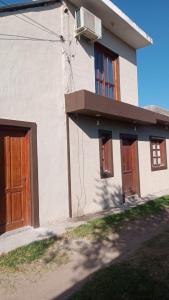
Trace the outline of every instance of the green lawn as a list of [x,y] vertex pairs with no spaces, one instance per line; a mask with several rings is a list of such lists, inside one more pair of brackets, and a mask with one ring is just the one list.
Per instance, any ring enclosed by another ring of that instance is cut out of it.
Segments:
[[46,239],[46,240],[37,241],[25,246],[17,248],[17,249],[12,251],[7,254],[1,255],[0,258],[0,270],[3,269],[15,269],[22,264],[26,263],[28,264],[38,259],[45,254],[46,250],[55,242],[55,240],[54,238]]
[[121,226],[122,226],[124,222],[140,219],[142,219],[151,215],[155,215],[158,214],[167,207],[169,207],[169,196],[164,196],[148,202],[145,204],[139,205],[133,208],[131,208],[121,213],[113,214],[102,218],[98,218],[90,221],[85,224],[67,232],[66,236],[69,238],[74,238],[95,237],[99,238],[103,237],[108,234],[109,231],[113,228],[117,229]]
[[169,231],[166,232],[145,243],[139,251],[133,256],[125,262],[116,264],[109,267],[96,273],[76,294],[69,298],[69,300],[144,300],[169,300]]
[[[95,238],[104,238],[113,229],[117,230],[126,222],[139,219],[142,219],[151,215],[159,214],[161,212],[167,207],[169,207],[169,196],[165,196],[154,200],[147,203],[125,211],[121,213],[115,214],[101,218],[98,218],[90,221],[85,224],[78,227],[70,230],[60,238],[62,239],[66,238],[67,239],[90,237]],[[50,248],[55,242],[55,238],[50,238],[50,239],[38,241],[26,246],[17,249],[12,251],[7,254],[0,256],[0,270],[5,269],[17,269],[18,266],[22,264],[28,264],[43,257],[49,247]],[[57,256],[57,248],[55,251]]]

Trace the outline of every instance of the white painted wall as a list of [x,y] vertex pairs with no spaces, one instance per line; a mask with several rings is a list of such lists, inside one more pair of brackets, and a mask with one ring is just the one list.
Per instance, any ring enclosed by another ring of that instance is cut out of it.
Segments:
[[67,154],[65,116],[64,107],[63,68],[63,60],[62,49],[63,45],[59,40],[58,36],[41,29],[32,20],[41,24],[56,33],[61,34],[61,7],[57,5],[44,8],[36,8],[8,14],[1,14],[0,23],[1,32],[0,41],[0,118],[37,122],[38,138],[38,158],[39,178],[40,220],[41,224],[47,221],[64,217],[68,217],[68,206],[67,175]]
[[149,136],[154,136],[165,137],[166,139],[166,145],[167,159],[169,164],[169,131],[167,130],[150,127],[143,127],[140,131],[139,153],[140,167],[140,182],[142,194],[143,197],[155,193],[165,194],[165,190],[169,190],[169,169],[157,171],[151,171],[150,145],[148,140]]
[[[73,214],[75,216],[97,212],[106,209],[120,206],[122,202],[122,189],[121,166],[121,162],[120,141],[119,137],[121,133],[138,135],[139,170],[140,176],[140,185],[141,197],[150,198],[153,196],[163,195],[169,192],[169,169],[158,171],[151,171],[150,145],[149,138],[150,135],[166,137],[167,155],[169,152],[169,134],[168,130],[151,127],[137,126],[135,131],[135,126],[131,124],[105,120],[100,120],[100,124],[97,126],[97,118],[84,117],[81,116],[70,119],[71,133],[70,137],[71,141],[71,163],[72,192]],[[113,157],[114,171],[114,177],[106,179],[101,179],[100,174],[100,163],[98,129],[112,130]]]
[[[72,193],[73,215],[75,216],[98,211],[112,206],[117,201],[119,204],[119,196],[121,196],[121,169],[120,150],[120,146],[117,127],[112,128],[113,126],[104,122],[102,125],[102,121],[99,127],[96,124],[96,118],[78,117],[70,120],[71,131],[70,135],[71,145],[70,143],[71,156],[71,167],[72,189]],[[115,175],[113,178],[103,179],[100,178],[100,161],[99,148],[98,129],[104,129],[112,129],[114,160],[114,169]],[[73,160],[75,156],[77,160]]]
[[[85,89],[95,92],[95,84],[93,48],[93,44],[84,40],[77,41],[74,36],[74,16],[75,8],[68,3],[69,14],[63,13],[64,7],[57,4],[42,8],[34,8],[7,14],[1,14],[0,23],[1,32],[0,45],[0,118],[37,122],[38,132],[38,156],[39,178],[40,220],[41,224],[68,216],[67,158],[66,129],[66,121],[64,101],[64,93]],[[70,120],[71,159],[73,214],[77,215],[97,211],[100,207],[104,208],[113,201],[118,201],[121,187],[121,177],[120,146],[117,134],[121,131],[119,125],[100,125],[112,128],[113,134],[114,163],[115,175],[114,179],[100,180],[99,152],[96,123],[94,119],[83,120],[83,118],[78,121],[81,127]],[[101,43],[119,54],[121,100],[138,105],[136,54],[134,50],[104,29]],[[59,38],[61,33],[66,41],[61,42]],[[113,199],[108,196],[117,192]],[[150,188],[146,187],[145,193],[149,192]],[[143,178],[140,185],[144,185]]]
[[[71,58],[72,68],[72,77],[71,88],[67,91],[73,91],[82,89],[86,89],[95,92],[95,84],[94,61],[94,45],[93,43],[82,38],[79,43],[73,36],[75,25],[75,7],[71,5],[67,1],[67,5],[69,9],[69,14],[65,18],[65,24],[67,24],[68,39],[71,41],[70,47],[67,46],[67,50],[69,48],[69,53]],[[121,100],[134,105],[138,105],[138,95],[137,72],[137,68],[136,51],[121,40],[115,36],[103,27],[103,38],[98,41],[106,47],[113,51],[119,55],[119,62],[120,84],[120,90]],[[66,32],[66,25],[65,30]]]

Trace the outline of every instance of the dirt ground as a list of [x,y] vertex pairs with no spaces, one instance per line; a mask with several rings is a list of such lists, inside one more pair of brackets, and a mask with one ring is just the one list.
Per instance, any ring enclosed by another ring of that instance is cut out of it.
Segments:
[[18,268],[17,272],[1,272],[0,277],[0,300],[7,300],[59,300],[68,299],[69,295],[81,286],[89,276],[97,270],[111,264],[125,259],[141,246],[142,243],[150,239],[161,232],[169,228],[169,214],[167,211],[158,215],[149,217],[145,219],[131,222],[126,222],[118,232],[113,232],[105,239],[97,240],[67,240],[65,239],[57,242],[46,254],[40,261],[28,265],[24,265]]

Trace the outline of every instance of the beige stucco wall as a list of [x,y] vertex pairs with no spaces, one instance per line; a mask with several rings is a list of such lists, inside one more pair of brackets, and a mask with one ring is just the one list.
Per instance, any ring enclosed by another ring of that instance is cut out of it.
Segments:
[[[70,138],[71,142],[70,146],[71,152],[72,203],[74,216],[97,212],[103,209],[107,209],[113,207],[118,207],[122,202],[122,191],[121,162],[120,144],[119,135],[123,133],[138,135],[139,170],[140,172],[140,186],[141,196],[147,198],[164,194],[169,191],[169,169],[151,172],[150,146],[149,137],[150,135],[166,137],[167,153],[169,153],[169,134],[168,130],[153,127],[135,126],[131,124],[123,123],[112,121],[100,120],[96,118],[92,118],[79,116],[80,117],[72,117],[70,120],[71,131]],[[101,129],[112,130],[113,157],[114,171],[114,177],[106,179],[101,179],[100,174],[100,162],[99,149],[98,130]]]
[[169,164],[169,130],[167,129],[160,129],[153,127],[142,127],[139,131],[140,140],[139,143],[139,151],[140,173],[140,179],[141,193],[144,198],[148,195],[161,193],[159,194],[165,194],[165,190],[169,190],[169,169],[157,171],[151,171],[150,149],[150,145],[148,140],[149,136],[157,136],[166,138],[166,145],[167,159]]
[[68,217],[67,166],[66,125],[66,119],[64,109],[64,86],[62,73],[64,61],[63,50],[63,45],[59,40],[58,35],[46,32],[45,28],[40,29],[38,23],[44,26],[57,34],[61,34],[61,7],[57,5],[44,8],[37,8],[6,14],[1,14],[0,23],[1,32],[0,43],[0,118],[37,122],[39,187],[40,223],[64,217]]
[[[65,32],[68,31],[68,39],[72,42],[67,45],[67,50],[71,58],[71,74],[70,78],[71,82],[68,92],[82,89],[86,89],[95,92],[95,84],[94,61],[94,45],[93,43],[82,38],[79,42],[74,38],[75,18],[74,20],[75,12],[75,7],[71,5],[67,2],[69,10],[69,14],[65,18]],[[137,71],[137,66],[136,51],[121,40],[112,34],[103,26],[103,38],[99,42],[111,50],[115,52],[119,55],[120,93],[121,100],[134,105],[138,105],[138,94]]]
[[[166,136],[168,139],[168,132],[163,129],[159,129],[146,127],[137,127],[137,131],[134,125],[130,124],[125,124],[82,117],[76,116],[70,119],[70,143],[71,177],[72,201],[73,215],[76,216],[94,212],[111,207],[118,206],[122,201],[122,195],[121,191],[122,187],[121,164],[120,145],[119,134],[124,133],[139,134],[138,148],[139,156],[140,186],[141,196],[147,198],[154,195],[163,194],[168,191],[169,171],[165,170],[156,172],[151,172],[150,155],[149,135]],[[81,89],[86,89],[95,92],[93,44],[82,39],[78,42],[73,38],[71,29],[74,25],[74,15],[75,7],[68,5],[70,12],[65,18],[65,23],[67,27],[68,36],[70,40],[69,55],[71,58],[71,69],[69,79],[69,84],[67,92],[69,92]],[[136,51],[109,32],[103,26],[103,39],[98,41],[108,48],[119,54],[120,88],[121,100],[137,106],[138,104],[137,68]],[[100,162],[99,151],[98,130],[99,128],[112,130],[113,142],[113,147],[114,177],[107,179],[100,179]],[[169,142],[167,139],[167,150],[169,150]],[[70,70],[70,65],[67,64],[67,70]],[[96,124],[99,120],[99,125]]]
[[[64,7],[57,4],[42,8],[34,8],[7,14],[1,14],[0,25],[2,34],[0,40],[0,118],[12,119],[33,122],[37,123],[38,137],[38,157],[40,224],[42,225],[46,222],[68,217],[67,154],[66,131],[66,119],[64,103],[64,93],[85,89],[95,92],[94,55],[94,44],[83,39],[77,41],[74,36],[74,16],[75,8],[69,5],[69,14],[63,13]],[[113,204],[119,203],[121,192],[121,174],[120,143],[118,137],[119,131],[127,132],[126,127],[112,123],[98,125],[102,127],[112,128],[113,134],[113,144],[115,177],[105,180],[100,179],[99,151],[96,120],[79,118],[75,121],[70,120],[70,139],[72,194],[73,215],[79,215],[104,209]],[[104,29],[101,43],[119,54],[120,76],[120,91],[122,100],[137,105],[138,101],[137,88],[137,78],[136,55],[134,50]],[[144,195],[153,190],[153,182],[144,188],[143,173],[144,167],[140,170],[141,178],[141,187]],[[162,189],[167,187],[168,173],[163,171],[163,177]],[[139,143],[143,150],[140,156],[149,149]],[[158,181],[158,174],[153,174],[153,180]],[[64,41],[60,40],[59,35],[63,35]],[[149,168],[146,174],[150,175]]]

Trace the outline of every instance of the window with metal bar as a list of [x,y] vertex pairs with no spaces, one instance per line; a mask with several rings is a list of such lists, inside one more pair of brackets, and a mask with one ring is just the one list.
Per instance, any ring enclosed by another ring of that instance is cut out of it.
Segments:
[[166,147],[166,140],[163,138],[150,137],[150,142],[151,160],[151,165],[152,171],[158,170],[165,169],[167,168],[167,164]]

